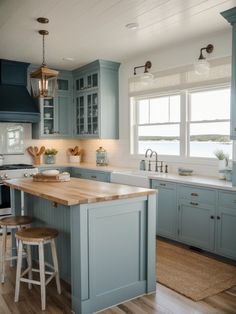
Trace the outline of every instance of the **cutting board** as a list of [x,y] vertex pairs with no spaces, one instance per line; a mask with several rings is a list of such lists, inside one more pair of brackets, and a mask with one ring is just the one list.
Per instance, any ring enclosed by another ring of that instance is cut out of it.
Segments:
[[38,173],[33,175],[33,181],[42,182],[63,182],[70,181],[70,174],[65,173],[61,173],[57,175],[45,175],[41,173]]

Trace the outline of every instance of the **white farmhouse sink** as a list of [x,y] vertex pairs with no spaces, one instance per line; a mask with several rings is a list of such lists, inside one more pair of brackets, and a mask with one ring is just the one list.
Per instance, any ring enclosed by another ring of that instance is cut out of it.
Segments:
[[149,188],[149,183],[148,174],[150,174],[150,172],[144,171],[130,170],[126,170],[128,171],[115,171],[111,173],[111,182],[114,183],[124,184],[134,186]]

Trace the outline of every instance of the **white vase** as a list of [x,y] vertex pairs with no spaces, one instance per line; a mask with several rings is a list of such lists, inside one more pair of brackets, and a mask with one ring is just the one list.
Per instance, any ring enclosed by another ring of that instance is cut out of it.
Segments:
[[[225,159],[223,160],[218,160],[218,171],[223,170],[226,168],[226,164]],[[219,171],[219,178],[221,179],[225,179],[225,174],[224,173],[220,173]]]
[[72,163],[80,163],[80,159],[81,161],[80,156],[69,156],[69,162]]

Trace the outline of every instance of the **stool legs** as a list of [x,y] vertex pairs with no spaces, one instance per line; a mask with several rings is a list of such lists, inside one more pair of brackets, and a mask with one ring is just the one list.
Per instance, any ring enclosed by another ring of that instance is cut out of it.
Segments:
[[1,265],[1,283],[4,283],[5,279],[5,264],[6,248],[7,232],[7,227],[5,226],[3,226],[2,231],[2,244]]
[[56,247],[54,238],[51,242],[51,249],[53,262],[54,268],[54,270],[56,274],[56,280],[57,290],[58,294],[61,294],[61,288],[59,276],[59,270],[58,263]]
[[[28,279],[32,281],[32,261],[31,246],[29,245],[27,245],[27,262],[29,270],[28,275]],[[28,284],[28,288],[31,289],[32,289],[32,284],[30,281]]]
[[41,294],[41,304],[42,310],[45,310],[46,304],[46,294],[45,287],[46,289],[45,280],[45,270],[44,253],[44,248],[43,243],[39,243],[39,262],[40,276]]
[[22,241],[19,241],[18,255],[17,262],[16,280],[15,293],[15,302],[18,302],[19,298],[20,284],[21,272],[22,260],[23,246]]

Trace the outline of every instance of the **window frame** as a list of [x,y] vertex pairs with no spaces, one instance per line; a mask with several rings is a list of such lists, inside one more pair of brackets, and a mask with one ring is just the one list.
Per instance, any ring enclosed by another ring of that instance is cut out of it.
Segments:
[[[180,155],[159,155],[167,161],[181,162],[185,163],[188,162],[198,164],[203,164],[208,165],[216,164],[217,160],[213,157],[200,157],[190,156],[190,123],[225,122],[230,122],[230,117],[227,119],[205,120],[201,120],[192,122],[190,120],[191,114],[190,110],[191,106],[191,93],[219,90],[227,89],[231,89],[230,83],[225,83],[223,84],[219,84],[186,89],[182,90],[148,94],[150,93],[146,93],[141,95],[130,97],[130,153],[131,157],[135,159],[139,158],[144,155],[138,152],[138,126],[143,125],[156,125],[179,124],[180,128]],[[171,96],[175,95],[180,95],[180,122],[153,123],[147,124],[138,124],[138,106],[137,104],[139,100]],[[232,155],[233,157],[234,145],[234,141],[232,144]]]

